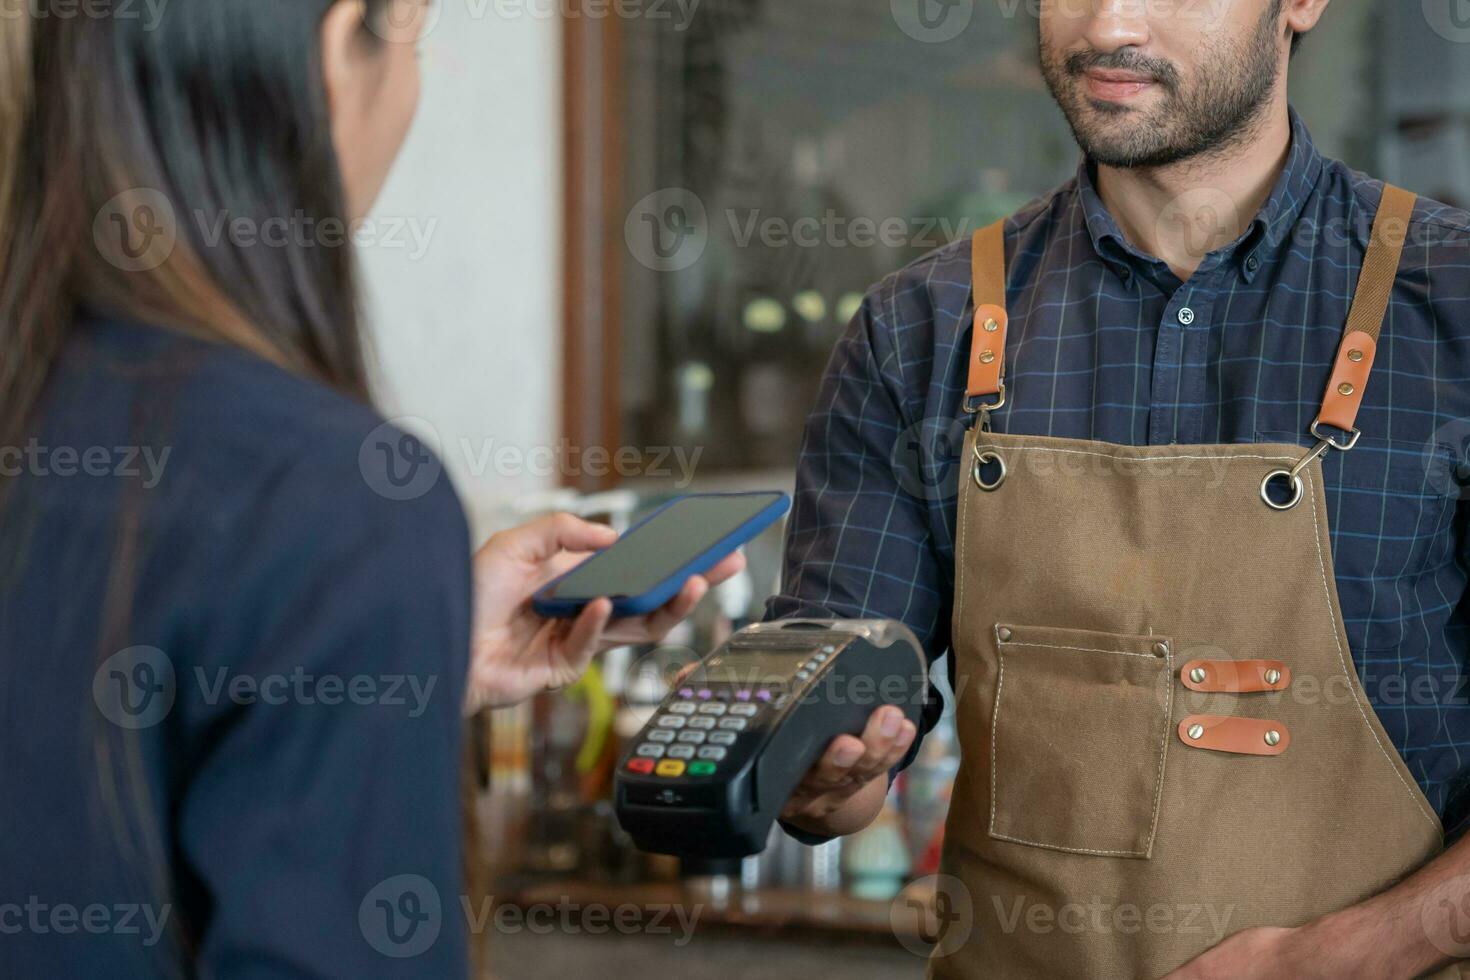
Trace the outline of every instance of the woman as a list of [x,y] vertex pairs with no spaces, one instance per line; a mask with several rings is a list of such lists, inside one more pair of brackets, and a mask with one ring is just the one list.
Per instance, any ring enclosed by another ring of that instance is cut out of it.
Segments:
[[[527,604],[538,586],[615,535],[564,515],[495,536],[472,561],[462,509],[444,480],[419,496],[385,493],[370,468],[383,421],[370,411],[350,248],[294,231],[362,216],[372,204],[410,125],[419,95],[416,45],[426,10],[418,0],[190,0],[161,7],[156,21],[121,12],[62,17],[0,10],[0,493],[0,972],[8,976],[463,976],[469,967],[458,802],[463,708],[504,705],[573,680],[600,647],[658,639],[696,604],[709,583],[693,579],[667,608],[643,620],[611,623],[605,599],[568,624],[540,621]],[[734,557],[710,574],[715,582],[739,569]]]

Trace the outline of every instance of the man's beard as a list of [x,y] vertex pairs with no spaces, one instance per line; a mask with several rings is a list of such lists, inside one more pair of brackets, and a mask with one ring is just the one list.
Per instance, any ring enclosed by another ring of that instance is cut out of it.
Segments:
[[[1040,40],[1040,64],[1049,89],[1068,120],[1078,144],[1089,158],[1103,165],[1118,168],[1162,167],[1236,145],[1245,140],[1270,99],[1279,75],[1276,27],[1280,4],[1273,4],[1251,37],[1239,45],[1208,51],[1198,64],[1198,83],[1187,89],[1172,62],[1146,57],[1128,47],[1107,54],[1088,50],[1057,57],[1047,50],[1044,35]],[[1128,70],[1153,76],[1164,97],[1144,111],[1088,98],[1083,86],[1083,72],[1092,69]]]

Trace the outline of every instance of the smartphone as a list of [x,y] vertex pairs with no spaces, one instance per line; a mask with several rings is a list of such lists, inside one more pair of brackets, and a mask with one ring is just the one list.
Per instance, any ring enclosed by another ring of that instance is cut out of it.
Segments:
[[627,530],[615,543],[547,585],[533,597],[533,609],[546,617],[571,617],[598,597],[612,598],[614,618],[648,614],[670,601],[689,578],[707,571],[788,511],[791,499],[782,491],[761,492],[687,495],[673,499]]

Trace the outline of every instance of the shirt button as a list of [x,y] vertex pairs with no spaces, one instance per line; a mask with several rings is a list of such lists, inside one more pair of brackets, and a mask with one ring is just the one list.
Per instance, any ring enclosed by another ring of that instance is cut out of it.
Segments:
[[1246,261],[1246,267],[1248,271],[1254,273],[1259,268],[1260,262],[1259,258],[1254,255],[1250,255]]
[[1192,308],[1186,307],[1180,310],[1178,314],[1178,319],[1179,323],[1185,326],[1191,325],[1195,319],[1195,314]]

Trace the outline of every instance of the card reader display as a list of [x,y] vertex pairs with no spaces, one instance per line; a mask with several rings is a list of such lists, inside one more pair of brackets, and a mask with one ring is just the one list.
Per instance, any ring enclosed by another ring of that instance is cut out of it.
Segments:
[[876,620],[789,620],[747,626],[702,660],[667,697],[623,754],[615,781],[615,804],[620,823],[644,851],[702,858],[742,857],[762,851],[774,820],[801,779],[838,734],[861,734],[873,710],[894,703],[917,725],[927,689],[927,663],[915,635],[900,622]]

